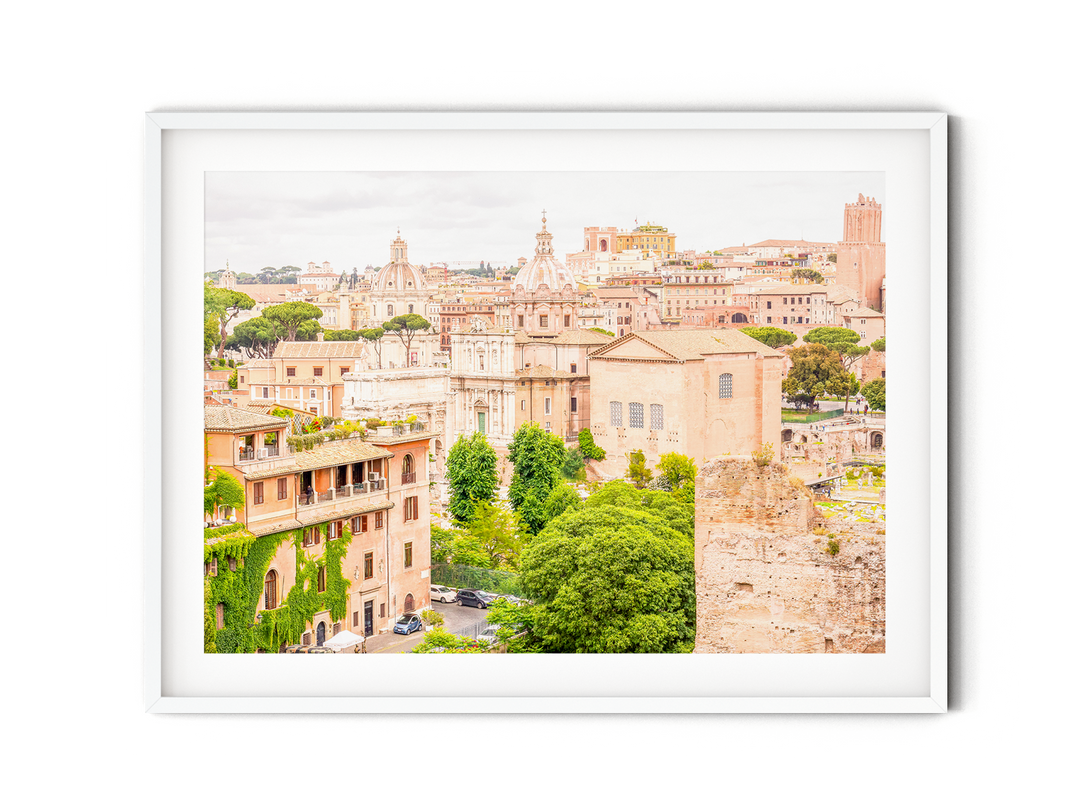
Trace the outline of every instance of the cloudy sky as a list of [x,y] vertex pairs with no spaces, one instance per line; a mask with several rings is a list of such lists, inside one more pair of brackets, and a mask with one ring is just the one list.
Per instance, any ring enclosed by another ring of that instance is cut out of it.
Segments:
[[[774,238],[837,242],[842,236],[843,206],[862,193],[885,204],[885,174],[878,172],[735,173],[653,172],[617,173],[585,172],[403,172],[214,172],[206,174],[205,272],[221,269],[228,260],[233,271],[254,273],[264,267],[329,262],[336,272],[385,264],[398,227],[409,244],[409,260],[415,264],[443,262],[474,266],[482,260],[499,267],[533,255],[542,209],[546,210],[557,258],[583,248],[583,227],[599,225],[632,230],[635,222],[660,224],[677,235],[676,249],[712,250]],[[888,222],[886,207],[882,237]]]

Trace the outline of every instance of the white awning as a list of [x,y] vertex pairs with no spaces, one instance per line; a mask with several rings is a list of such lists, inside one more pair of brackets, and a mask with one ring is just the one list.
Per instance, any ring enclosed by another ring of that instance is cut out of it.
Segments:
[[343,630],[330,639],[325,641],[323,646],[329,647],[333,649],[341,650],[363,642],[365,638],[351,632]]

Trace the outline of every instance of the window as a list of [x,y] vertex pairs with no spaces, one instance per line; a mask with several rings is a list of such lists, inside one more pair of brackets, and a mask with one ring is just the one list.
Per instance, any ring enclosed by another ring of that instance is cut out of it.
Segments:
[[771,301],[767,301],[766,303],[766,307],[767,309],[771,309],[772,307],[772,303]]
[[328,539],[336,539],[340,537],[342,532],[342,521],[337,521],[328,523]]
[[772,322],[771,316],[770,316],[766,318],[766,323],[767,323],[771,324]]
[[732,392],[733,376],[729,373],[724,373],[719,376],[719,398],[724,399],[732,398]]
[[783,322],[786,326],[788,323],[788,318],[785,316],[783,319]]
[[325,566],[318,566],[317,583],[317,590],[321,593],[326,591],[326,570]]
[[544,329],[548,328],[548,315],[540,315],[540,328]]
[[343,375],[348,374],[350,370],[349,367],[339,367],[339,371],[341,375]]
[[323,367],[313,367],[313,377],[323,377]]
[[570,316],[568,315],[564,315],[564,327],[570,327]]
[[262,398],[265,399],[269,399],[268,387],[263,387],[262,390]]
[[218,630],[223,629],[224,625],[224,603],[219,602],[216,606],[216,626]]
[[570,366],[570,373],[577,373],[577,364],[575,363],[571,363]]
[[577,413],[577,397],[570,397],[570,409],[571,413]]
[[316,389],[309,389],[309,399],[313,400],[317,398],[317,394]]
[[237,567],[237,563],[236,558],[232,557],[228,557],[228,566],[230,571],[235,572]]
[[277,609],[277,575],[276,571],[270,570],[264,579],[264,609],[269,610]]
[[286,376],[291,377],[296,376],[296,367],[286,367]]
[[383,528],[384,522],[384,512],[380,511],[375,513],[374,520],[374,528],[377,529]]
[[288,496],[288,478],[279,478],[277,481],[277,500],[285,500]]
[[[413,303],[408,305],[408,310],[409,314],[413,314],[414,312],[414,307]],[[411,281],[409,285],[410,287],[411,285]]]
[[264,500],[264,491],[263,482],[260,481],[253,484],[253,500],[254,504],[262,504]]
[[551,397],[545,397],[544,412],[546,416],[551,414]]
[[217,558],[212,555],[210,562],[210,576],[217,576]]
[[521,400],[521,411],[525,411],[526,409],[526,402],[525,400]]
[[663,430],[663,404],[650,404],[650,428],[653,430]]
[[404,547],[404,567],[407,569],[412,567],[413,563],[413,542],[407,542]]
[[372,579],[374,575],[374,552],[366,552],[364,558],[364,579]]
[[409,521],[418,519],[418,496],[413,496],[405,499],[405,515],[404,520]]
[[787,299],[785,296],[782,300],[782,302],[785,306],[787,303]]
[[643,411],[643,403],[631,402],[629,405],[629,428],[644,428]]
[[519,328],[525,327],[524,326],[524,316],[522,315],[518,315],[517,318],[517,324]]
[[623,423],[623,418],[622,403],[617,401],[612,401],[610,404],[610,417],[609,421],[611,426],[616,427],[621,427]]
[[394,313],[393,305],[391,305],[393,304],[387,305],[387,314],[389,317],[393,317]]

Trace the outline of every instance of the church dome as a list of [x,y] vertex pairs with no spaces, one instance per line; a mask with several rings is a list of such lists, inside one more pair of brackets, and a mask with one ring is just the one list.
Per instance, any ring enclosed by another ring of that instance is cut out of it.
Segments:
[[425,275],[407,261],[407,242],[400,237],[400,231],[397,237],[391,244],[391,261],[378,271],[373,283],[372,292],[385,292],[390,293],[419,291],[426,289],[427,283]]
[[571,272],[555,258],[551,244],[552,234],[546,230],[546,212],[544,212],[541,231],[536,234],[537,244],[535,255],[516,275],[515,288],[523,288],[525,292],[535,292],[544,284],[553,292],[560,292],[566,285],[576,290],[576,282]]

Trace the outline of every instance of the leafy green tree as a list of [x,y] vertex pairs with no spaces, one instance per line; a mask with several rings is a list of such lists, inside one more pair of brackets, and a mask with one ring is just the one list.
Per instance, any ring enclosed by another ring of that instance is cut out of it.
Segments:
[[219,321],[216,316],[212,315],[205,318],[204,327],[204,355],[209,355],[218,344],[220,340]]
[[437,526],[432,526],[431,533],[431,547],[432,563],[444,563],[482,568],[487,568],[490,564],[490,560],[485,554],[480,544],[474,536],[465,534],[462,530],[447,530]]
[[579,446],[585,458],[603,461],[606,457],[606,451],[602,448],[596,445],[592,434],[590,428],[582,428],[578,436]]
[[788,354],[792,362],[792,367],[782,382],[782,391],[788,398],[807,405],[810,410],[814,410],[816,398],[826,394],[843,395],[847,388],[847,375],[838,353],[819,343],[812,343],[789,350]]
[[565,478],[572,480],[576,480],[584,468],[585,460],[583,453],[579,448],[569,448],[566,453],[562,468],[562,473]]
[[881,352],[885,352],[885,338],[884,336],[876,340],[871,343],[871,347],[874,351]]
[[566,451],[564,443],[560,438],[545,431],[536,422],[527,422],[516,431],[509,446],[509,458],[514,467],[509,490],[509,497],[524,526],[534,535],[542,529],[545,522],[544,503],[550,493],[559,484]]
[[544,652],[639,653],[687,652],[692,649],[695,622],[694,549],[691,538],[667,525],[660,517],[639,507],[590,505],[591,498],[583,509],[568,511],[553,520],[522,553],[522,583],[534,604],[519,612],[527,616],[534,640]]
[[484,646],[470,637],[452,634],[441,629],[432,629],[425,634],[423,641],[414,647],[410,652],[414,654],[437,653],[455,654],[470,653],[484,653]]
[[359,330],[360,338],[369,343],[376,355],[378,369],[382,368],[381,352],[382,348],[381,340],[385,332],[382,328],[377,327]]
[[286,341],[296,341],[298,333],[306,321],[315,321],[316,331],[321,330],[316,321],[323,316],[322,310],[315,305],[305,302],[288,302],[268,307],[263,312],[263,316],[276,325]]
[[568,511],[581,508],[583,501],[575,488],[565,483],[560,483],[550,492],[543,505],[545,520],[545,525],[549,521]]
[[218,471],[212,482],[204,488],[204,515],[214,517],[221,506],[227,506],[237,509],[243,508],[245,504],[245,489],[233,475],[223,471]]
[[846,377],[846,383],[843,394],[845,398],[844,405],[845,413],[849,405],[850,397],[859,393],[861,384],[857,376],[854,372],[849,372]]
[[414,337],[418,332],[430,330],[433,326],[424,318],[416,313],[396,316],[383,324],[383,328],[386,332],[394,334],[401,340],[406,352],[406,365],[410,364],[409,358],[411,354],[411,344]]
[[499,481],[497,470],[497,455],[483,433],[477,432],[469,435],[461,435],[452,447],[448,456],[446,472],[450,494],[449,511],[454,523],[459,526],[466,526],[472,518],[477,504],[490,503],[494,497]]
[[234,346],[246,348],[251,356],[270,358],[281,336],[278,325],[264,317],[260,316],[237,324],[233,333],[230,348]]
[[457,535],[454,531],[445,529],[432,523],[430,530],[430,559],[433,564],[444,564],[452,562],[453,548]]
[[777,349],[784,346],[792,345],[796,342],[797,338],[795,334],[789,331],[781,329],[777,327],[767,326],[763,327],[746,327],[739,330],[754,339],[772,348]]
[[812,268],[806,267],[797,267],[792,268],[791,277],[794,282],[800,279],[805,279],[812,283],[819,284],[824,281],[824,276],[818,271]]
[[648,468],[643,451],[639,450],[631,450],[627,456],[628,460],[627,478],[639,489],[645,487],[653,477],[652,471]]
[[871,409],[875,411],[885,412],[886,408],[885,383],[885,379],[881,378],[875,378],[867,383],[863,389],[863,395],[866,399]]
[[835,264],[837,261],[837,253],[828,253],[827,256],[827,261]]
[[869,353],[871,347],[858,345],[860,338],[859,334],[853,330],[841,327],[818,327],[807,332],[803,339],[804,343],[824,345],[839,354],[846,370],[850,370],[857,359]]
[[517,570],[523,542],[518,518],[514,513],[498,504],[487,502],[476,502],[472,517],[462,535],[463,546],[467,548],[473,544],[479,547],[485,559],[481,567],[506,570]]
[[354,342],[361,339],[359,330],[343,329],[341,330],[325,330],[323,334],[324,336],[324,341],[349,341]]
[[225,348],[225,343],[228,337],[227,326],[241,311],[253,309],[255,305],[254,300],[247,294],[233,290],[220,289],[205,283],[204,288],[204,319],[213,316],[218,320],[220,341],[218,345],[218,358],[222,359]]
[[711,261],[707,260],[700,262],[697,266],[696,270],[707,271],[711,271],[715,269],[715,267]]
[[589,330],[612,337],[614,337],[614,333],[608,330],[598,327],[590,327]]
[[697,472],[696,464],[692,458],[673,452],[661,455],[657,468],[667,479],[671,485],[673,493],[677,498],[693,503],[695,495],[695,480]]

